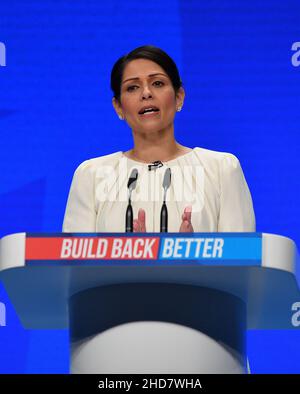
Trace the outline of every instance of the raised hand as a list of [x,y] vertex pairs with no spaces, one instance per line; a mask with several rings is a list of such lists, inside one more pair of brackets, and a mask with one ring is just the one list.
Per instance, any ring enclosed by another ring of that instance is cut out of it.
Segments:
[[179,232],[194,232],[194,230],[191,221],[192,208],[193,207],[189,206],[184,209],[184,213],[182,215],[182,222],[180,227]]
[[[180,227],[179,232],[194,232],[194,230],[191,221],[192,208],[193,207],[189,206],[184,209],[184,213],[182,215],[182,222]],[[146,215],[144,210],[143,209],[139,209],[138,214],[138,218],[133,220],[133,231],[136,232],[146,232],[146,223],[145,225],[146,219]]]

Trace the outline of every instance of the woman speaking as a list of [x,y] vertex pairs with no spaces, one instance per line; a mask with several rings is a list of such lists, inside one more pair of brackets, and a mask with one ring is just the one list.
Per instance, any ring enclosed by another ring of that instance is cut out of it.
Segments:
[[164,51],[156,47],[147,45],[135,49],[121,58],[114,64],[111,74],[111,86],[113,93],[112,104],[121,121],[125,121],[131,129],[133,138],[133,148],[127,152],[120,151],[85,161],[76,169],[71,185],[63,225],[63,232],[121,232],[128,231],[126,215],[131,212],[132,232],[161,232],[162,206],[167,210],[167,227],[169,232],[255,232],[255,219],[251,196],[238,159],[232,154],[213,151],[198,147],[192,149],[177,142],[174,135],[174,120],[176,113],[183,109],[185,94],[176,64]]

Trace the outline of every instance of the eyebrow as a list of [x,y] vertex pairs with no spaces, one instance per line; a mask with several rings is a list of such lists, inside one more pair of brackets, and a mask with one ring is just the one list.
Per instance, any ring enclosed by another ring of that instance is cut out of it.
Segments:
[[[155,73],[153,74],[149,74],[148,77],[153,77],[159,75],[161,75],[166,77],[168,76],[162,73]],[[137,77],[132,77],[134,78],[130,78],[122,82],[122,84],[131,80],[138,80],[141,78]]]

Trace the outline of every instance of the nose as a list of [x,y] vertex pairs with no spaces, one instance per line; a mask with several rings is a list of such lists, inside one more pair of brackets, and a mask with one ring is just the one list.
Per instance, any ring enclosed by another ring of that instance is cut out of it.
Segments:
[[150,88],[149,89],[148,85],[145,85],[143,89],[142,90],[142,99],[151,98],[152,98],[152,94]]

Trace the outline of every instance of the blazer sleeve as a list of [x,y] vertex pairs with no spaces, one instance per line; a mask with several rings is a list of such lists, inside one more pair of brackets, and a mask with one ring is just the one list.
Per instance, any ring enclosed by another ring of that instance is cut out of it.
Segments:
[[218,232],[254,232],[256,227],[254,210],[251,195],[241,167],[238,159],[233,154],[226,154],[224,158],[222,159],[220,167],[220,208],[218,222]]
[[73,177],[68,197],[63,224],[63,232],[96,232],[96,214],[94,194],[94,177],[89,161],[85,161],[76,170]]

